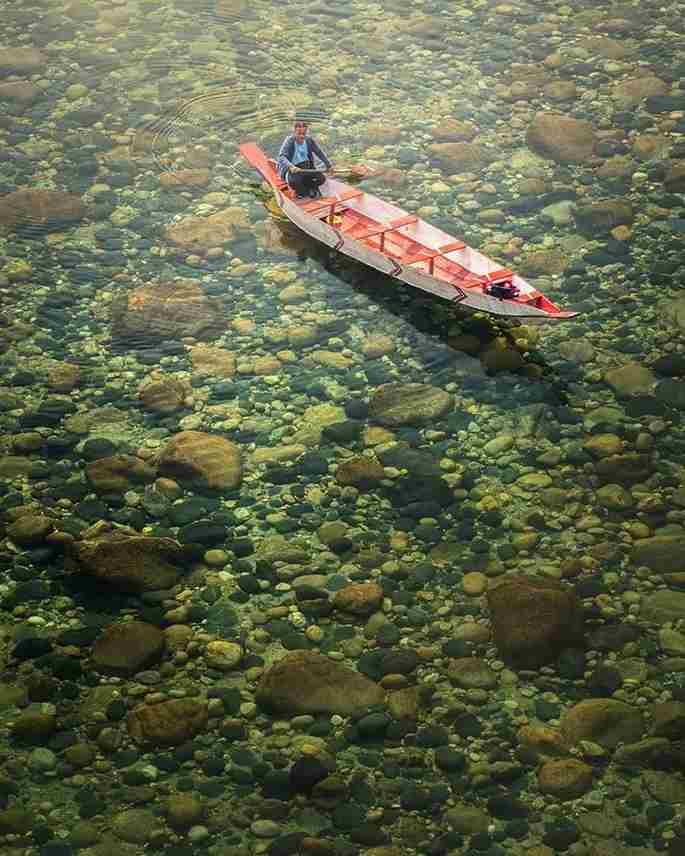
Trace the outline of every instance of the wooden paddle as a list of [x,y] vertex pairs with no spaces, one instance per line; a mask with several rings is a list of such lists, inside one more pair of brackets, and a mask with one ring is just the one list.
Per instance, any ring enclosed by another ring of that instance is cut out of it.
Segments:
[[[379,171],[371,167],[364,164],[351,164],[353,165],[336,166],[329,170],[326,174],[344,181],[359,181],[377,175]],[[321,170],[315,169],[299,168],[298,172],[304,174],[311,174],[323,172]]]

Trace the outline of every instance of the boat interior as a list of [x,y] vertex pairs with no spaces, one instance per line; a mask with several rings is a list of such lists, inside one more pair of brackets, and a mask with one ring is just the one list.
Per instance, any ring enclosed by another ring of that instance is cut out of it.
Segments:
[[321,185],[319,198],[297,198],[294,191],[277,173],[275,161],[269,159],[254,145],[260,156],[261,164],[255,163],[255,155],[250,151],[250,159],[267,181],[306,214],[321,220],[336,230],[342,238],[349,238],[383,254],[401,267],[414,266],[425,274],[462,290],[478,291],[554,314],[560,311],[558,307],[524,280],[467,245],[428,223],[377,197],[330,177]]

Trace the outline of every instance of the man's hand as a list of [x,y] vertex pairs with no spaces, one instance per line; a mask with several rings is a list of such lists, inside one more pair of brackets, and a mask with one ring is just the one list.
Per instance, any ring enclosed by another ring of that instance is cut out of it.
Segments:
[[300,167],[294,165],[289,169],[293,172],[300,172],[302,171]]

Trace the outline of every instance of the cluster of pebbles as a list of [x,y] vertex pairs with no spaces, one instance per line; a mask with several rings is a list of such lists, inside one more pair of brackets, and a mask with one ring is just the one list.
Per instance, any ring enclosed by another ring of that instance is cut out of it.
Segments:
[[[0,423],[0,845],[10,856],[131,856],[153,851],[173,856],[483,854],[630,856],[685,853],[685,486],[683,475],[685,388],[685,71],[680,3],[607,4],[386,2],[301,7],[283,4],[55,0],[9,10],[0,34]],[[361,160],[372,166],[365,184],[520,272],[558,303],[583,313],[572,324],[550,329],[501,326],[491,319],[457,317],[450,309],[316,247],[273,217],[255,177],[235,165],[236,144],[249,135],[276,147],[296,106],[321,117],[313,131],[338,163]]]

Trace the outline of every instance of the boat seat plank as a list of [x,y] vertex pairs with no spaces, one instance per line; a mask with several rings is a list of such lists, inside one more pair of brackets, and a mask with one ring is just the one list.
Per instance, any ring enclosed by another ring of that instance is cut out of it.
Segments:
[[458,240],[438,247],[440,254],[444,255],[458,250],[462,250],[466,248],[466,245],[463,241]]
[[399,257],[399,261],[404,264],[413,264],[425,262],[429,262],[429,273],[433,273],[435,259],[444,256],[448,253],[463,249],[467,246],[461,241],[456,241],[441,246],[437,249],[427,249],[409,256]]
[[314,216],[319,216],[324,211],[329,215],[334,214],[339,205],[357,198],[364,196],[364,192],[359,190],[351,190],[334,196],[324,197],[312,200],[300,206],[305,212]]
[[378,236],[405,226],[414,224],[418,221],[418,217],[413,215],[408,215],[385,223],[380,223],[367,229],[363,232],[353,236],[355,240],[365,240],[370,237]]
[[513,276],[513,272],[508,269],[503,268],[494,271],[490,273],[484,275],[487,280],[487,282],[491,284],[499,280],[510,280]]

